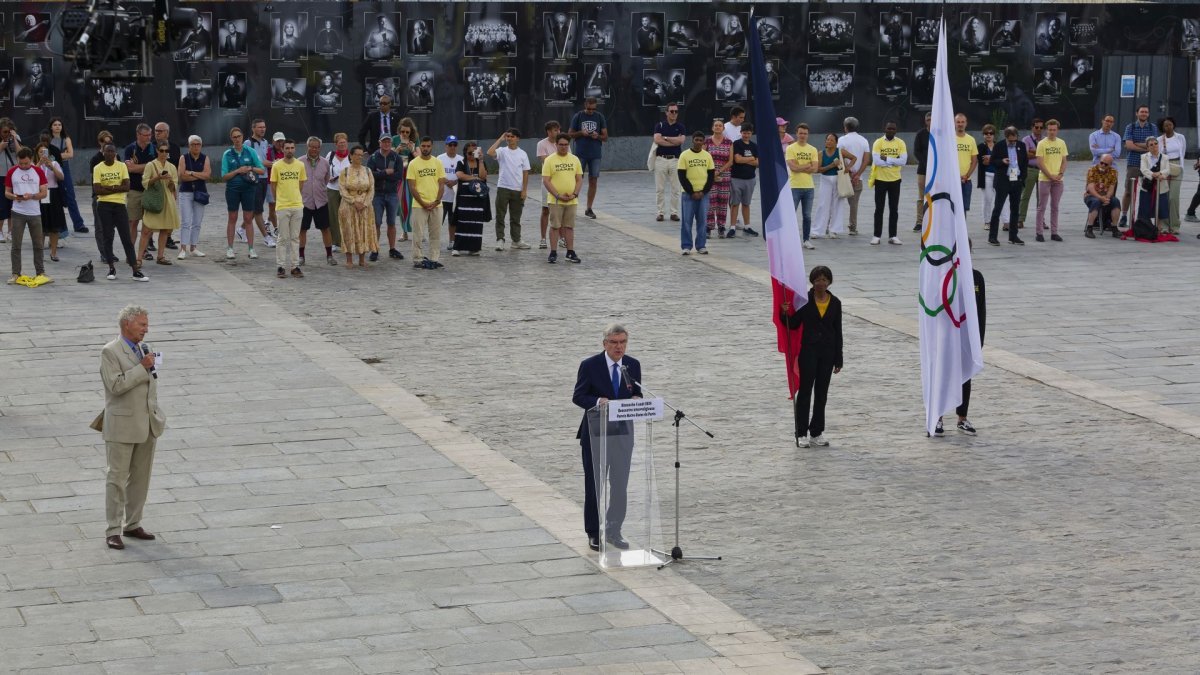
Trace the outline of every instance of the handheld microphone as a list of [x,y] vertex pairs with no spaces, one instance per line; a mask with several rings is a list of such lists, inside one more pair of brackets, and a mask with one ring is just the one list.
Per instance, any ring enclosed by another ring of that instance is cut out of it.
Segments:
[[[151,351],[149,347],[146,343],[142,343],[141,347],[142,347],[143,356],[150,355]],[[157,378],[156,368],[152,365],[149,370],[149,371],[154,379],[158,379]]]

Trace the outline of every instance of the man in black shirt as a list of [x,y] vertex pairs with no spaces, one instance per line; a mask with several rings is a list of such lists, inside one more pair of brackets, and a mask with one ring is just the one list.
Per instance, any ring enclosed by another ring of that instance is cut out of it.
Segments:
[[930,133],[931,113],[927,112],[924,119],[924,128],[915,134],[914,145],[914,151],[918,161],[917,175],[918,197],[916,221],[912,231],[917,232],[922,231],[922,222],[925,211],[925,201],[926,171]]
[[741,138],[733,142],[732,153],[730,211],[731,227],[736,228],[738,220],[738,208],[740,204],[743,223],[747,228],[750,224],[750,206],[756,182],[756,171],[759,161],[759,148],[751,139],[754,132],[754,124],[745,121],[741,126]]

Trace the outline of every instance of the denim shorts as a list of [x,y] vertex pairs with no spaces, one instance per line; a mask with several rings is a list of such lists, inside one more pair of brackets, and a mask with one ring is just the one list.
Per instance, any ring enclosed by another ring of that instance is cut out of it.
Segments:
[[584,172],[589,178],[595,178],[599,176],[600,172],[601,158],[597,157],[598,158],[588,158],[590,159],[579,158]]

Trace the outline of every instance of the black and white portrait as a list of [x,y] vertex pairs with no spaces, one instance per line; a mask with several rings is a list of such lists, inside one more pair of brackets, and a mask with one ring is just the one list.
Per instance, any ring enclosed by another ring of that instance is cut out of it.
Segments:
[[87,91],[84,107],[85,118],[102,120],[126,118],[142,118],[142,104],[139,93],[131,84],[107,80],[89,79],[85,84]]
[[994,20],[992,26],[991,47],[993,52],[1011,53],[1021,46],[1021,20],[1006,19],[1008,20]]
[[686,73],[684,69],[670,69],[662,71],[652,70],[643,70],[642,102],[643,106],[663,106],[673,103],[683,103]]
[[779,59],[769,59],[764,61],[764,68],[770,92],[773,98],[778,98],[780,92],[779,77],[781,67]]
[[823,108],[848,107],[853,105],[853,82],[854,66],[847,64],[831,65],[811,64],[807,65],[807,88],[806,106]]
[[582,25],[582,50],[585,55],[607,55],[613,51],[615,44],[615,22],[611,21],[583,20]]
[[434,28],[435,24],[432,19],[409,19],[407,23],[405,41],[408,55],[414,57],[431,57],[434,50]]
[[888,97],[901,97],[908,94],[908,78],[909,72],[907,68],[881,68],[876,70],[877,76],[877,95]]
[[910,99],[913,105],[920,106],[931,106],[936,70],[934,63],[913,60],[910,88],[911,94]]
[[307,84],[304,78],[271,78],[270,82],[271,90],[271,108],[297,108],[306,107],[306,98]]
[[1074,93],[1085,93],[1092,89],[1094,81],[1094,64],[1093,57],[1089,56],[1076,56],[1071,61],[1071,68],[1067,83],[1067,87]]
[[784,16],[760,16],[758,20],[758,30],[760,42],[764,53],[768,55],[778,54],[783,44],[785,38],[784,25]]
[[748,29],[748,18],[746,14],[719,12],[714,16],[714,55],[720,59],[736,59],[746,54],[747,46],[746,30]]
[[501,13],[489,15],[485,18],[481,13],[465,13],[466,26],[464,40],[465,55],[469,57],[482,57],[517,56],[516,13]]
[[572,107],[578,98],[577,85],[577,72],[552,72],[544,74],[543,91],[544,99],[548,106],[561,106]]
[[715,77],[715,92],[714,97],[717,102],[726,104],[741,103],[747,101],[749,74],[742,72],[727,72],[725,73],[717,73]]
[[631,15],[631,32],[633,36],[633,41],[631,45],[631,55],[635,57],[655,57],[664,54],[665,35],[664,30],[665,24],[664,13],[636,12]]
[[578,14],[561,11],[547,12],[543,14],[543,47],[542,54],[544,58],[559,61],[575,58],[578,54],[578,37],[579,25]]
[[51,17],[49,13],[19,12],[13,14],[13,36],[15,42],[33,46],[46,42],[49,35]]
[[239,70],[229,70],[219,72],[217,94],[219,108],[230,110],[240,110],[245,107],[247,92],[247,81],[246,72]]
[[1004,101],[1006,97],[1007,85],[1007,66],[971,66],[968,99],[973,102],[992,103]]
[[364,59],[371,61],[386,61],[401,56],[400,39],[397,28],[399,24],[399,16],[385,13],[369,13],[365,15],[365,28],[367,35],[364,45]]
[[668,27],[667,45],[672,53],[679,54],[690,54],[696,52],[699,47],[698,37],[699,33],[699,21],[670,21]]
[[921,18],[916,20],[916,27],[915,46],[923,48],[936,48],[938,43],[939,27],[939,21],[935,18]]
[[274,61],[281,61],[287,63],[294,63],[303,57],[307,57],[307,45],[304,38],[308,25],[308,14],[304,12],[290,14],[272,13],[272,37],[270,58]]
[[434,91],[435,73],[431,70],[417,70],[408,72],[407,85],[407,105],[409,110],[420,111],[431,111],[435,103]]
[[0,70],[0,101],[9,101],[11,98],[11,72],[8,70]]
[[584,98],[593,97],[603,100],[611,97],[611,63],[590,63],[585,65],[584,76],[584,87],[583,94]]
[[1070,21],[1070,41],[1072,45],[1079,46],[1091,46],[1097,43],[1098,30],[1097,19],[1093,18],[1072,18]]
[[511,112],[515,110],[516,68],[487,69],[472,67],[464,69],[464,80],[467,85],[467,95],[464,99],[464,112],[487,113]]
[[911,13],[893,11],[880,13],[879,42],[878,56],[894,58],[911,55],[912,25]]
[[247,57],[247,19],[228,19],[220,22],[220,30],[217,49],[219,56],[227,58]]
[[319,16],[314,19],[313,29],[312,52],[321,56],[333,56],[342,54],[344,45],[342,17],[334,16]]
[[184,80],[175,80],[176,95],[175,100],[175,109],[180,110],[194,112],[211,108],[213,95],[212,81],[207,79],[194,81]]
[[1183,19],[1181,26],[1182,33],[1181,42],[1181,49],[1185,52],[1193,52],[1200,51],[1200,19]]
[[959,54],[966,56],[982,56],[990,53],[990,13],[976,13],[962,12],[960,16],[959,47]]
[[1035,70],[1035,83],[1033,88],[1034,98],[1042,100],[1056,100],[1061,93],[1061,68],[1039,68]]
[[55,98],[52,59],[35,57],[23,58],[13,58],[11,86],[13,104],[18,107],[39,109],[55,105]]
[[1044,12],[1037,14],[1035,46],[1035,54],[1039,56],[1057,56],[1063,54],[1066,40],[1066,12]]
[[180,41],[173,52],[174,61],[190,62],[210,60],[212,55],[212,35],[211,31],[212,21],[210,12],[200,12],[193,15],[190,25],[182,32]]
[[809,45],[808,49],[809,53],[825,55],[843,55],[853,53],[854,45],[854,13],[811,13],[810,18]]
[[380,99],[387,97],[396,103],[397,97],[397,90],[403,88],[395,77],[369,77],[364,79],[364,107],[369,110],[375,110],[379,108]]
[[342,107],[342,97],[343,75],[341,71],[313,71],[313,91],[312,100],[314,109],[334,110]]

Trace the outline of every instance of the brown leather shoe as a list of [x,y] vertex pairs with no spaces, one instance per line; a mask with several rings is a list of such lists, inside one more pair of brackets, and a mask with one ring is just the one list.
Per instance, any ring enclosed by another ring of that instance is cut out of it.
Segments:
[[114,549],[120,550],[125,548],[125,547],[121,538],[119,535],[111,535],[106,538],[106,544],[109,548]]
[[678,222],[680,219],[678,215],[673,214],[670,216],[670,220]]
[[130,537],[141,540],[155,540],[156,536],[146,531],[141,526],[133,530],[128,530],[123,532],[124,535]]

